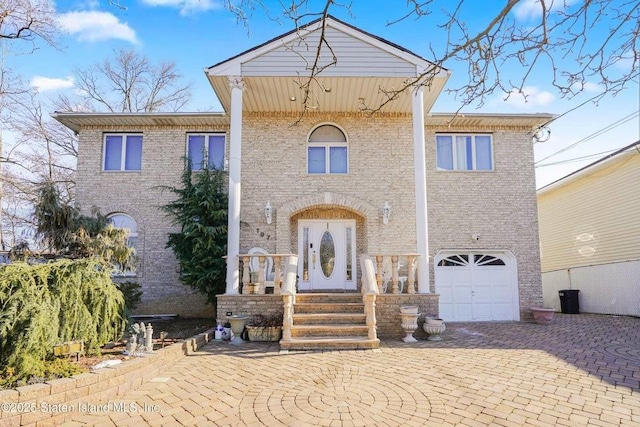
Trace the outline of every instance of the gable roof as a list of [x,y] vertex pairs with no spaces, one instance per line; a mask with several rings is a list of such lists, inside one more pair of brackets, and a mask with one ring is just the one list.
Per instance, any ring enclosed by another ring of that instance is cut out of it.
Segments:
[[[205,68],[205,72],[211,74],[224,73],[225,70],[231,69],[244,62],[249,61],[259,56],[284,44],[290,43],[320,29],[322,22],[322,17],[308,23],[247,50],[227,59]],[[354,37],[368,42],[374,44],[378,47],[417,65],[435,66],[435,64],[405,48],[381,37],[372,34],[336,18],[329,14],[326,19],[326,26],[333,27],[347,33]],[[439,67],[445,73],[450,72],[445,67]],[[229,75],[241,75],[238,73]]]
[[537,192],[538,196],[548,192],[556,188],[573,182],[588,174],[596,171],[607,166],[616,161],[620,160],[624,157],[635,154],[640,154],[640,140],[635,142],[624,147],[593,162],[541,188]]
[[[329,15],[325,20],[318,19],[209,67],[204,70],[225,111],[230,111],[230,88],[227,78],[233,76],[243,77],[245,84],[243,99],[243,110],[251,112],[275,111],[284,112],[300,112],[302,104],[296,100],[304,98],[300,86],[311,74],[313,66],[317,61],[316,70],[323,69],[313,78],[315,108],[319,111],[360,111],[363,103],[373,106],[381,104],[386,99],[380,88],[402,88],[408,79],[415,78],[427,70],[434,69],[435,77],[425,89],[424,102],[426,112],[431,108],[448,79],[450,72],[398,45],[349,25]],[[403,94],[383,111],[411,113],[411,102],[409,94]],[[325,45],[321,43],[321,35],[324,30]]]

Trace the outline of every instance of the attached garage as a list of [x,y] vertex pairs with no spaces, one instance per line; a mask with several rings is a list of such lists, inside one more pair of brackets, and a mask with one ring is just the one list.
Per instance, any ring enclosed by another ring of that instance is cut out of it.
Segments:
[[518,286],[517,277],[517,263],[515,258],[509,251],[458,251],[442,251],[435,257],[434,264],[436,293],[440,294],[439,301],[439,315],[446,321],[496,321],[519,320]]

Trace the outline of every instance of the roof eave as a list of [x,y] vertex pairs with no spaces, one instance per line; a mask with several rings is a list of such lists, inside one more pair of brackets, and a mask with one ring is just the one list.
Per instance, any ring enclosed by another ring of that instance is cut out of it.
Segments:
[[[550,192],[558,188],[569,184],[585,176],[604,168],[626,156],[637,154],[640,154],[640,140],[639,140],[593,162],[547,185],[537,190],[537,196],[541,196]],[[631,151],[635,148],[636,152]]]
[[95,113],[73,112],[65,112],[55,111],[51,117],[76,133],[88,126],[122,126],[122,121],[126,119],[129,123],[127,126],[135,125],[144,127],[147,126],[158,126],[162,120],[170,120],[179,125],[192,126],[187,120],[196,120],[205,125],[213,125],[228,124],[229,119],[225,112],[154,112],[132,113]]

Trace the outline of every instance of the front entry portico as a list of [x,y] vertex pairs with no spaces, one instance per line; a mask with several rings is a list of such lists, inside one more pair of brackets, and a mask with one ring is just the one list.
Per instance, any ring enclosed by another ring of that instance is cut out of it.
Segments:
[[335,220],[324,219],[320,220],[300,220],[298,224],[298,247],[299,261],[298,265],[299,291],[357,291],[357,284],[355,244],[356,224],[355,220]]

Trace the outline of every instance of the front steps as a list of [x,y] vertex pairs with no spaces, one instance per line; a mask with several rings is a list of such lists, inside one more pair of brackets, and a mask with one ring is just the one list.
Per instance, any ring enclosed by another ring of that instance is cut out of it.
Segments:
[[293,324],[291,331],[292,338],[290,342],[279,341],[282,350],[336,350],[359,349],[370,349],[379,347],[379,339],[372,340],[368,338],[368,331],[361,294],[357,293],[348,294],[328,293],[315,293],[313,294],[297,294],[294,307]]

